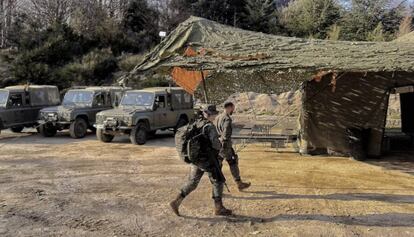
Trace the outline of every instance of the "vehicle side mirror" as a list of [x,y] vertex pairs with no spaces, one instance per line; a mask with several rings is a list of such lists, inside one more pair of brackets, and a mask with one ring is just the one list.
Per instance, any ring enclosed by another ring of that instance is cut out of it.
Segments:
[[153,111],[156,111],[158,108],[158,104],[154,104],[153,107]]

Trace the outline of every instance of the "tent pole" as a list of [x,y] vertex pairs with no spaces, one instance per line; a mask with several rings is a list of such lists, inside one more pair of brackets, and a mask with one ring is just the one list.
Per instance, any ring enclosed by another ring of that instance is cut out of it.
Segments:
[[202,70],[200,71],[203,85],[203,89],[205,102],[207,104],[209,103],[207,91],[205,79],[203,71]]

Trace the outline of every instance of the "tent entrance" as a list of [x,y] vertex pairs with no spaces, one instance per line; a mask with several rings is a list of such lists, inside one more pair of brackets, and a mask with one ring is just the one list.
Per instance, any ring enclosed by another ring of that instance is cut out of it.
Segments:
[[390,94],[388,110],[387,115],[387,119],[384,136],[384,142],[383,146],[384,152],[401,151],[408,151],[406,150],[414,151],[414,86],[407,86],[393,89]]

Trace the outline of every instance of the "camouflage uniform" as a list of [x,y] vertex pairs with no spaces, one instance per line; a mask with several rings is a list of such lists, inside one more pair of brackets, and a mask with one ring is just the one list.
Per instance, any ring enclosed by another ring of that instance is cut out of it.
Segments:
[[233,177],[236,182],[241,181],[239,168],[238,163],[238,156],[234,152],[232,146],[232,142],[231,138],[232,134],[232,118],[225,112],[218,115],[215,121],[215,125],[219,134],[221,140],[223,144],[219,154],[219,158],[223,161],[225,159],[229,165],[231,173]]
[[198,129],[202,128],[204,136],[199,137],[199,142],[200,146],[199,149],[198,162],[191,165],[191,168],[189,178],[186,184],[182,187],[180,192],[174,200],[169,203],[171,210],[178,216],[180,216],[179,209],[182,202],[188,194],[195,190],[198,185],[200,180],[206,171],[213,186],[214,214],[220,216],[228,216],[232,214],[232,211],[224,207],[222,199],[223,187],[225,182],[225,178],[221,171],[221,163],[218,158],[218,154],[221,148],[221,143],[216,128],[212,122],[210,122],[210,116],[214,116],[218,113],[215,105],[207,105],[203,112],[203,118],[198,119],[195,124]]
[[212,195],[213,199],[221,199],[223,191],[224,181],[218,179],[212,170],[211,166],[213,165],[210,160],[211,159],[217,158],[219,150],[221,149],[221,144],[215,127],[212,123],[205,119],[199,119],[197,122],[197,127],[201,128],[205,126],[204,134],[206,135],[205,142],[201,143],[207,145],[202,148],[201,153],[200,162],[196,164],[191,164],[189,177],[187,182],[181,189],[181,196],[185,197],[189,194],[196,189],[201,179],[205,172],[207,173],[211,183],[212,183],[213,187]]

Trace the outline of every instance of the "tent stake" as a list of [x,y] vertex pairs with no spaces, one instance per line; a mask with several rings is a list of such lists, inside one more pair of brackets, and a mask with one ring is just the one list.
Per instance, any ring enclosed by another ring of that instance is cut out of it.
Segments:
[[203,85],[203,89],[205,102],[207,105],[209,101],[208,99],[208,96],[207,91],[206,84],[203,71],[201,69],[200,73],[201,71],[201,76]]

